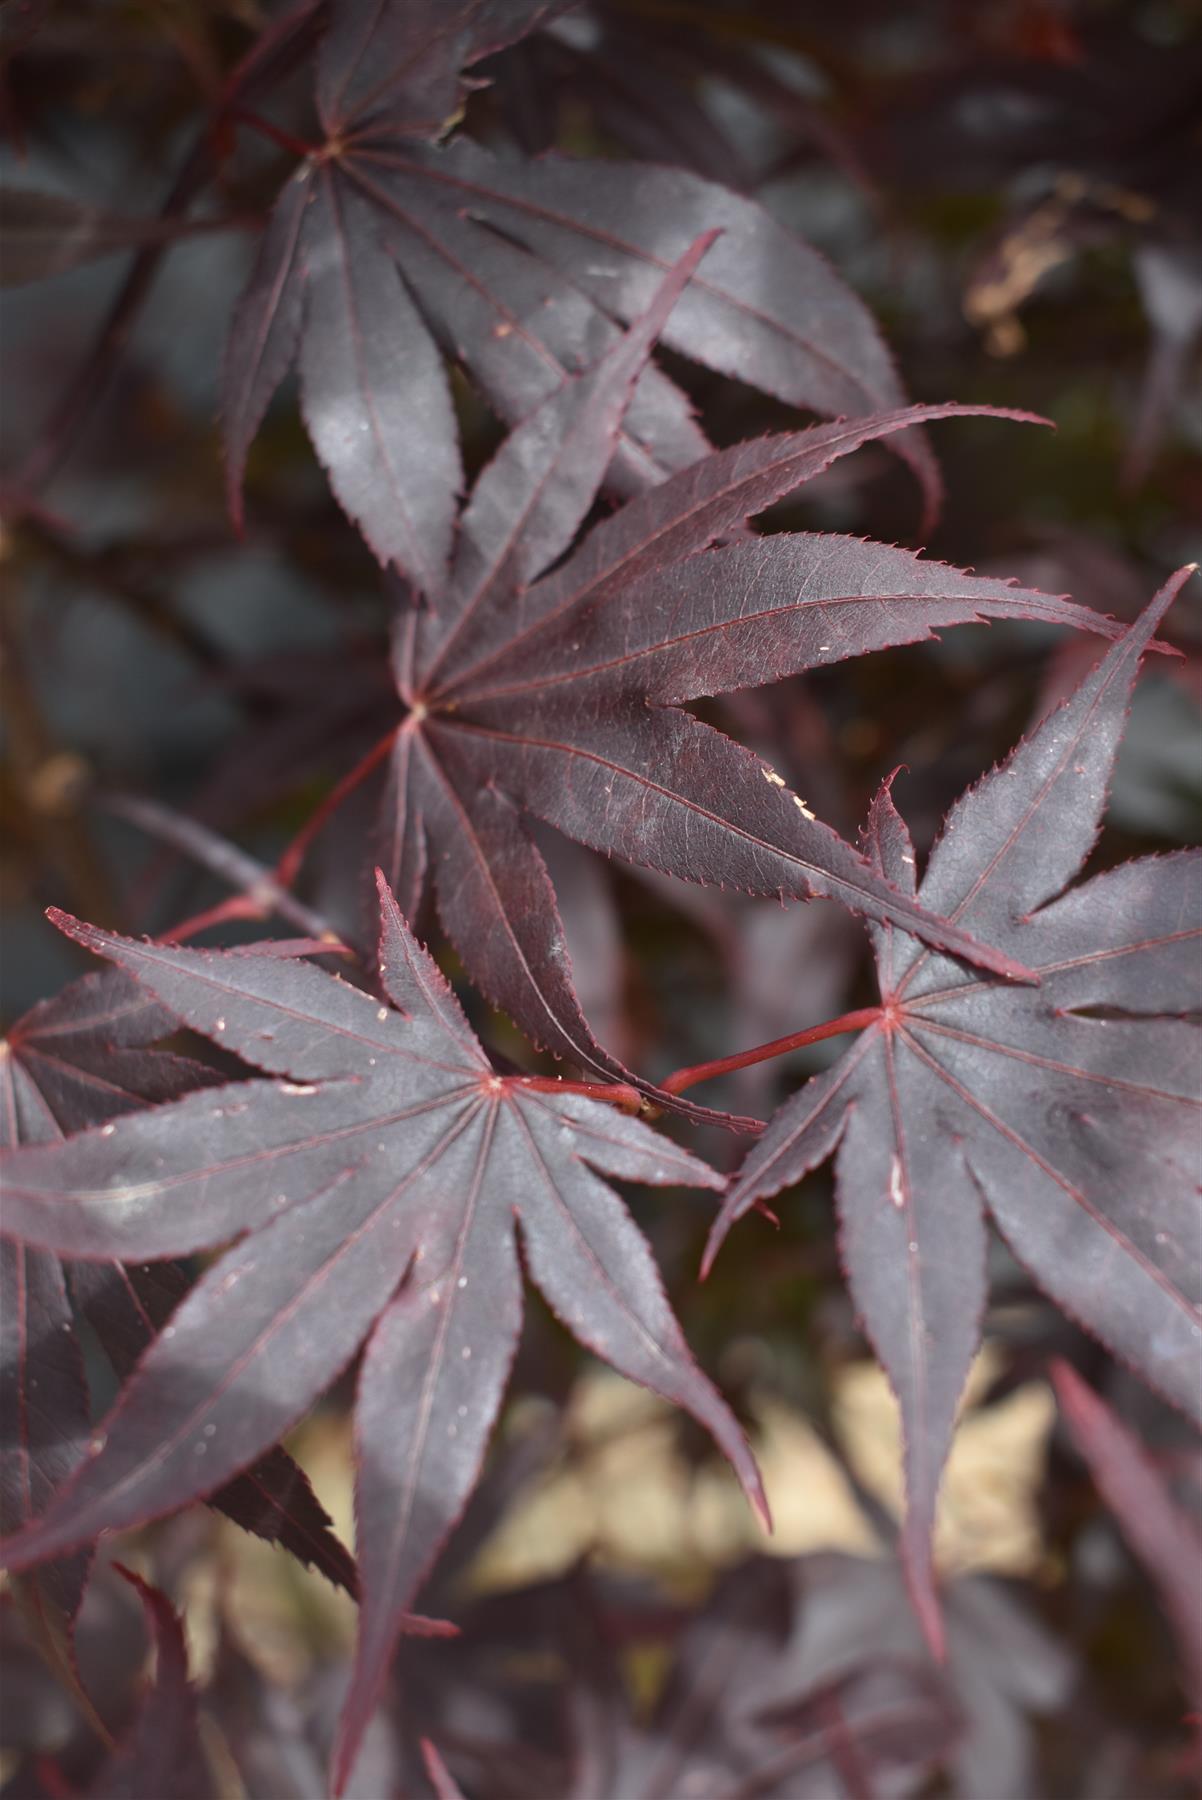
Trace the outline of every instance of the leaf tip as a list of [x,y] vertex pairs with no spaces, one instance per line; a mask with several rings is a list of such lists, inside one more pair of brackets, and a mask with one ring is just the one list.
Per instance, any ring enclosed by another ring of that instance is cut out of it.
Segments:
[[50,906],[45,909],[45,917],[62,934],[90,948],[94,948],[93,939],[95,928],[76,916],[57,906]]
[[703,258],[717,239],[723,235],[723,227],[712,227],[698,235],[689,248],[683,261],[687,258],[693,267]]
[[462,1791],[451,1775],[435,1744],[428,1737],[421,1737],[419,1743],[422,1759],[438,1800],[463,1800]]
[[423,1638],[446,1639],[453,1639],[461,1636],[461,1628],[451,1621],[420,1614],[405,1613],[402,1628],[406,1635]]
[[1181,566],[1167,579],[1150,604],[1149,610],[1156,608],[1153,618],[1154,624],[1159,623],[1190,577],[1199,572],[1200,565],[1196,560]]
[[1049,1377],[1060,1410],[1068,1417],[1080,1411],[1091,1396],[1087,1385],[1075,1369],[1062,1357],[1054,1357],[1049,1366]]
[[953,954],[964,955],[977,966],[1008,981],[1019,985],[1040,986],[1040,977],[1038,973],[1016,959],[972,939],[972,951],[957,949],[953,950]]
[[757,1466],[754,1483],[745,1490],[765,1532],[770,1536],[774,1533],[774,1524],[771,1509],[762,1480]]
[[140,1593],[144,1593],[147,1589],[147,1584],[139,1574],[129,1566],[114,1558],[111,1565],[114,1572]]
[[721,1215],[711,1228],[703,1253],[699,1271],[699,1280],[704,1282],[708,1279],[725,1238],[728,1228]]

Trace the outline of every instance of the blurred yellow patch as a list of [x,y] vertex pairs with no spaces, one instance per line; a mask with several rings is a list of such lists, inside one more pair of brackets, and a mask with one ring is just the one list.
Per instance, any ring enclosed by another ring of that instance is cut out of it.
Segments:
[[[870,1555],[880,1547],[837,1462],[802,1416],[773,1399],[760,1402],[755,1443],[776,1525],[771,1539],[762,1532],[731,1476],[715,1463],[693,1470],[679,1453],[679,1432],[670,1409],[606,1369],[582,1377],[569,1408],[570,1460],[536,1480],[519,1498],[484,1550],[474,1573],[480,1587],[503,1588],[554,1575],[590,1552],[608,1565],[657,1575],[679,1587],[692,1586],[711,1571],[754,1551],[785,1556],[830,1547]],[[936,1555],[947,1570],[982,1568],[1014,1574],[1029,1573],[1042,1559],[1035,1503],[1055,1406],[1045,1385],[1031,1382],[985,1412],[972,1410],[995,1370],[997,1358],[985,1349],[975,1365],[941,1496]],[[902,1488],[898,1412],[886,1380],[874,1364],[863,1362],[839,1372],[834,1383],[836,1425],[852,1469],[867,1489],[895,1513],[900,1512]]]

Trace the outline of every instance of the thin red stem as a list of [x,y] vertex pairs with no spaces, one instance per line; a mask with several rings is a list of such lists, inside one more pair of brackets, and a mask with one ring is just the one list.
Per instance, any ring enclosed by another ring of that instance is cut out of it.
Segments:
[[167,944],[181,943],[212,927],[235,921],[261,921],[267,916],[263,904],[246,894],[237,894],[195,915],[159,935],[155,942]]
[[396,739],[397,731],[396,727],[387,733],[348,774],[339,781],[286,848],[275,866],[274,875],[277,882],[285,888],[291,887],[312,841],[347,797],[388,755]]
[[638,1113],[643,1107],[643,1097],[632,1085],[625,1083],[596,1083],[567,1081],[557,1077],[526,1076],[518,1078],[522,1087],[537,1092],[574,1094],[617,1105],[623,1110]]
[[737,1054],[677,1070],[657,1085],[666,1093],[677,1094],[692,1086],[729,1072],[786,1054],[796,1049],[845,1033],[864,1029],[876,1023],[881,1016],[881,1007],[877,1005],[848,1013],[819,1025],[780,1038]]

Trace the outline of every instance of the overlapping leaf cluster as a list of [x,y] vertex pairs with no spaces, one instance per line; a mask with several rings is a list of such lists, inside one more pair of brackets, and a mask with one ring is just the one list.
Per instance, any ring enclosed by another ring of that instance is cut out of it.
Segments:
[[[322,138],[284,188],[265,231],[260,255],[232,326],[222,391],[232,502],[237,512],[245,456],[273,393],[298,358],[305,422],[337,496],[383,562],[398,562],[421,591],[434,594],[443,583],[452,546],[461,463],[444,353],[464,367],[502,419],[514,425],[615,341],[616,323],[644,310],[661,276],[702,231],[723,231],[702,278],[666,325],[666,340],[685,354],[797,405],[835,416],[895,406],[904,396],[868,311],[816,254],[752,203],[683,171],[612,163],[494,156],[459,134],[444,142],[461,94],[460,70],[566,8],[561,0],[407,5],[339,0],[317,56],[314,101]],[[618,486],[636,489],[694,461],[708,447],[682,391],[655,367],[646,368],[612,452]],[[939,490],[933,460],[918,439],[902,447],[933,503]]]
[[[824,263],[753,204],[680,170],[493,155],[453,130],[477,63],[568,9],[553,0],[334,0],[312,64],[319,133],[277,199],[230,335],[222,407],[235,514],[252,438],[294,361],[307,428],[339,501],[390,573],[392,725],[330,801],[384,769],[376,835],[354,874],[377,877],[378,954],[322,962],[330,937],[215,951],[133,939],[55,914],[65,933],[115,966],[38,1007],[10,1032],[3,1064],[3,1514],[5,1563],[49,1639],[68,1646],[97,1538],[206,1500],[358,1595],[358,1647],[334,1747],[335,1784],[351,1781],[401,1636],[448,1633],[416,1608],[479,1477],[519,1340],[526,1276],[579,1342],[704,1425],[766,1516],[761,1480],[740,1425],[690,1354],[643,1234],[610,1179],[724,1192],[710,1257],[734,1221],[836,1155],[840,1248],[857,1314],[902,1404],[909,1503],[902,1544],[909,1589],[929,1644],[965,1642],[961,1692],[918,1664],[895,1570],[835,1568],[785,1640],[721,1596],[688,1640],[660,1712],[635,1726],[602,1683],[580,1735],[576,1788],[667,1795],[675,1781],[718,1780],[717,1793],[831,1791],[846,1736],[881,1792],[913,1793],[967,1734],[1046,1699],[979,1652],[983,1599],[962,1587],[941,1601],[930,1550],[939,1482],[986,1303],[987,1219],[1047,1294],[1177,1407],[1197,1415],[1202,1369],[1197,1167],[1198,865],[1186,854],[1131,862],[1066,891],[1094,844],[1139,662],[1187,571],[1126,631],[1081,605],[853,537],[754,531],[755,517],[865,443],[895,443],[934,501],[938,485],[921,426],[988,408],[906,405],[872,319]],[[631,1109],[758,1127],[687,1103],[601,1043],[579,1002],[553,884],[533,836],[542,825],[634,868],[764,899],[830,897],[869,922],[881,997],[853,1048],[784,1104],[731,1182]],[[820,820],[773,766],[686,708],[969,622],[1031,619],[1117,640],[1072,696],[952,809],[920,882],[914,846],[884,784],[858,850]],[[658,342],[835,421],[713,450],[654,354]],[[356,1360],[356,1567],[280,1439]],[[101,1779],[114,1791],[197,1740],[178,1626],[162,1597],[142,1589],[160,1660],[141,1721]],[[445,933],[470,984],[579,1081],[524,1075],[489,1055],[416,928]],[[712,1643],[763,1662],[757,1708],[721,1705],[684,1751],[673,1718],[707,1693]],[[468,374],[510,430],[466,497],[447,358]],[[121,1389],[97,1425],[74,1330],[84,1316]],[[1068,1382],[1087,1453],[1116,1462],[1112,1433]],[[224,1073],[160,1047],[181,1026],[219,1047]],[[82,256],[140,233],[81,213]],[[890,1620],[888,1643],[868,1665],[856,1650],[869,1615]],[[28,245],[65,209],[16,208]],[[435,1745],[425,1764],[437,1792],[455,1791]],[[996,1608],[985,1625],[1020,1644],[1022,1633]]]

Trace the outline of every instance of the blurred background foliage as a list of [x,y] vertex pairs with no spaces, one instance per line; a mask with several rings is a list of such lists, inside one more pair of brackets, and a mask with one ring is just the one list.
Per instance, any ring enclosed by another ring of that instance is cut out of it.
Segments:
[[[754,196],[828,255],[878,315],[913,399],[989,402],[1043,413],[1056,432],[979,421],[948,426],[936,440],[948,497],[928,553],[1130,616],[1173,566],[1202,556],[1202,11],[1188,0],[982,0],[978,2],[595,0],[486,65],[466,119],[483,140],[681,163]],[[214,395],[226,324],[285,159],[258,136],[228,132],[189,216],[231,222],[153,252],[147,289],[95,369],[89,361],[131,265],[124,253],[6,293],[0,430],[4,760],[1,788],[4,1017],[9,1020],[84,966],[40,914],[49,902],[128,931],[157,931],[226,897],[220,854],[180,833],[194,819],[266,865],[387,720],[383,589],[368,551],[334,505],[286,390],[251,454],[245,539],[233,537],[224,508]],[[708,1216],[699,1201],[636,1199],[696,1354],[753,1425],[781,1529],[764,1542],[699,1434],[588,1361],[533,1305],[499,1448],[454,1576],[475,1594],[555,1580],[589,1554],[611,1582],[637,1577],[666,1604],[693,1604],[742,1557],[880,1549],[898,1505],[896,1418],[839,1280],[827,1176],[782,1199],[780,1232],[755,1219],[734,1235],[706,1287],[693,1280]],[[1063,1354],[1111,1397],[1196,1506],[1202,1462],[1183,1428],[1064,1322],[995,1244],[994,1305],[944,1498],[940,1545],[948,1571],[995,1570],[1012,1581],[1047,1657],[1036,1737],[1040,1794],[1142,1796],[1189,1792],[1183,1701],[1161,1612],[1060,1428],[1043,1370]],[[585,1010],[605,1043],[652,1076],[776,1036],[865,1002],[864,933],[829,903],[778,910],[612,868],[551,844]],[[272,13],[256,0],[7,0],[0,98],[7,178],[133,218],[154,216],[198,141],[223,77]],[[1069,685],[1093,651],[1031,627],[994,627],[848,664],[724,703],[738,728],[827,819],[852,835],[879,780],[900,762],[899,800],[925,849],[947,804]],[[211,1515],[195,1513],[126,1544],[184,1604],[197,1670],[219,1682],[227,1639],[281,1695],[316,1691],[346,1650],[349,1601]],[[1202,814],[1197,603],[1171,622],[1184,659],[1141,683],[1094,867],[1195,839]],[[869,448],[775,511],[765,528],[837,529],[913,544],[917,497],[898,461]],[[792,422],[784,407],[669,356],[719,444]],[[351,915],[364,814],[351,807],[319,842],[299,895],[334,921]],[[344,1533],[351,1532],[345,1394],[339,1389],[295,1446]],[[766,1115],[828,1045],[707,1088],[710,1103]],[[464,384],[456,389],[470,472],[495,446],[500,428]],[[26,1723],[42,1748],[71,1749],[79,1722],[41,1699]],[[655,1692],[654,1617],[623,1665],[636,1698]],[[532,1068],[528,1047],[472,1002],[493,1047]],[[701,1151],[729,1164],[741,1147],[714,1134]]]

